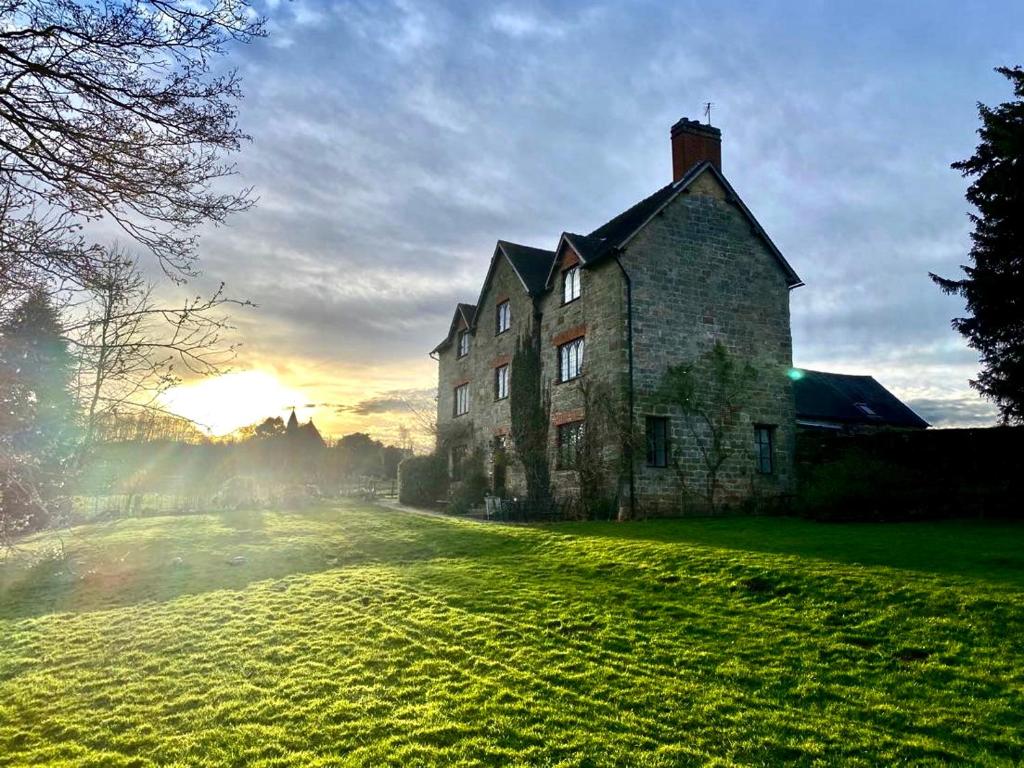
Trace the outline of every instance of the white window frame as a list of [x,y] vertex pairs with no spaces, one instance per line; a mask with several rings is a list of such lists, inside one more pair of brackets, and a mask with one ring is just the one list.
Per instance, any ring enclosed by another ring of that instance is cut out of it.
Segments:
[[454,400],[453,413],[455,417],[467,414],[470,406],[469,401],[469,383],[464,383],[454,388]]
[[563,383],[577,379],[583,374],[584,354],[585,337],[581,336],[564,343],[558,347],[559,382]]
[[457,339],[457,357],[460,358],[465,357],[469,352],[469,331],[467,329],[459,332]]
[[497,305],[496,328],[496,336],[509,330],[511,326],[511,309],[509,300],[505,300]]
[[567,304],[580,298],[581,294],[581,272],[580,267],[578,264],[564,271],[563,276],[563,304]]
[[495,400],[501,400],[506,399],[509,395],[509,363],[495,368]]

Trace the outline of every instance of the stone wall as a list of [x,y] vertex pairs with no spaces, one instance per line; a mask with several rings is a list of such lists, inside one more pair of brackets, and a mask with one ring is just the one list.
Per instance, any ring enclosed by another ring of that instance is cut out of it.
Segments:
[[[776,495],[790,491],[792,481],[795,420],[791,382],[787,375],[792,363],[787,277],[762,239],[753,233],[750,223],[710,173],[703,176],[673,201],[627,244],[621,259],[632,280],[633,308],[635,411],[637,429],[643,431],[646,415],[670,416],[670,449],[677,467],[649,468],[643,455],[637,457],[636,492],[645,514],[706,512],[700,496],[708,474],[697,441],[703,430],[660,399],[658,391],[667,367],[696,359],[720,341],[738,362],[750,362],[758,372],[757,380],[730,436],[734,452],[719,475],[724,501],[734,502],[759,494]],[[755,423],[774,426],[774,473],[765,476],[756,472],[753,431]]]
[[[509,399],[496,400],[495,371],[499,365],[510,363],[519,336],[528,332],[533,312],[533,303],[515,272],[503,256],[498,256],[490,283],[482,295],[468,355],[458,359],[456,343],[452,343],[439,353],[438,416],[439,436],[455,435],[459,441],[471,442],[472,446],[483,450],[485,468],[493,478],[493,456],[496,438],[505,439],[511,451]],[[470,399],[469,414],[454,417],[454,387],[465,380],[469,382]],[[506,482],[506,491],[513,495],[522,493],[526,487],[521,470],[513,461],[509,467]],[[510,301],[511,311],[510,329],[500,334],[496,333],[497,305],[506,300]],[[473,436],[467,441],[464,436],[468,431]]]
[[[775,496],[789,492],[792,486],[795,419],[790,378],[791,344],[787,278],[771,251],[711,174],[706,174],[672,202],[627,244],[619,257],[632,282],[636,450],[634,468],[637,514],[687,514],[707,511],[701,499],[707,472],[691,422],[661,398],[659,391],[667,367],[697,359],[720,341],[740,363],[751,362],[758,374],[729,437],[734,452],[719,474],[722,503],[738,502],[759,495]],[[490,283],[482,296],[469,356],[458,360],[454,342],[440,352],[438,418],[441,435],[462,432],[461,439],[484,449],[487,472],[493,472],[494,437],[510,434],[509,400],[495,400],[494,369],[513,357],[516,341],[536,315],[541,323],[542,383],[551,398],[551,425],[548,437],[554,491],[562,501],[579,495],[578,473],[556,469],[557,424],[589,417],[585,387],[609,410],[625,412],[629,394],[627,282],[614,257],[583,270],[581,298],[563,305],[561,272],[578,259],[569,247],[564,248],[551,290],[533,301],[507,261],[499,255]],[[670,468],[647,467],[642,439],[647,414],[670,417]],[[628,472],[621,468],[622,435],[606,425],[605,448],[600,457],[608,467],[622,507],[628,508]],[[559,383],[558,345],[580,334],[585,338],[583,377],[571,382]],[[773,473],[764,476],[756,471],[753,426],[766,425],[774,427]],[[507,437],[510,460],[505,487],[509,495],[525,493],[523,475]],[[470,411],[466,416],[453,417],[453,388],[462,381],[470,382]],[[510,331],[495,335],[496,306],[508,297],[513,315]]]
[[[562,305],[561,269],[556,270],[555,287],[534,303],[508,262],[499,256],[489,286],[483,293],[469,355],[459,359],[455,342],[439,352],[438,435],[454,435],[456,440],[483,449],[486,469],[493,478],[495,437],[504,437],[510,459],[506,473],[505,490],[510,496],[526,493],[522,467],[515,459],[510,433],[509,399],[496,400],[494,394],[495,366],[511,361],[519,335],[527,333],[534,312],[539,313],[541,328],[542,386],[550,397],[551,415],[548,442],[555,496],[564,501],[579,494],[577,472],[557,469],[557,424],[586,417],[584,386],[599,388],[603,396],[624,403],[627,367],[625,339],[625,284],[618,266],[612,260],[584,271],[580,299]],[[569,382],[559,383],[558,344],[581,335],[585,337],[584,378]],[[467,380],[470,387],[470,413],[457,417],[453,415],[455,386]],[[512,312],[511,330],[495,335],[496,306],[505,299],[510,299]],[[560,266],[571,267],[571,259]]]
[[[582,271],[581,298],[563,305],[562,271],[576,262],[568,248],[570,258],[565,258],[556,271],[552,289],[538,302],[542,315],[541,335],[543,366],[543,384],[550,394],[552,427],[549,433],[549,450],[551,459],[553,488],[557,498],[564,501],[579,494],[577,472],[569,470],[559,470],[556,465],[558,424],[586,418],[587,403],[584,387],[590,387],[594,397],[609,398],[621,402],[626,398],[627,373],[625,283],[619,267],[612,259]],[[583,377],[569,382],[559,383],[558,346],[580,335],[585,338]],[[609,435],[610,449],[617,449],[619,440]],[[613,455],[607,459],[612,464]]]

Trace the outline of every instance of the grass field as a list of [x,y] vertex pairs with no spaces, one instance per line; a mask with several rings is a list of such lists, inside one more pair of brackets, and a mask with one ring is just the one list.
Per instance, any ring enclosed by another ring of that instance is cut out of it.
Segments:
[[0,765],[136,766],[521,765],[577,766],[968,764],[1015,765],[1024,760],[1024,527],[958,523],[856,526],[764,519],[504,527],[355,506],[300,513],[259,512],[130,520],[83,526],[65,535],[66,559],[55,557],[53,536],[33,539],[0,567]]

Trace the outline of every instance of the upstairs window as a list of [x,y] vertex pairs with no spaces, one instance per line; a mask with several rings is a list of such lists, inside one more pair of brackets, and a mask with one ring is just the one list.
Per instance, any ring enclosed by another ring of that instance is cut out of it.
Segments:
[[559,382],[566,382],[578,378],[582,373],[584,350],[584,338],[580,337],[558,347],[559,369]]
[[465,356],[469,353],[470,344],[469,339],[469,330],[463,330],[458,333],[457,352],[457,357],[461,358]]
[[659,467],[663,468],[668,466],[669,450],[669,418],[649,416],[646,419],[647,454],[647,465],[653,467]]
[[563,274],[563,304],[569,303],[581,297],[581,276],[580,267],[577,265],[566,270]]
[[509,365],[505,364],[495,369],[495,400],[501,400],[509,397]]
[[496,314],[496,334],[500,334],[510,329],[511,317],[510,302],[507,300],[497,305]]
[[559,425],[557,435],[557,469],[572,469],[576,468],[584,435],[584,421],[575,421]]
[[468,413],[469,409],[469,385],[466,383],[454,388],[454,416],[459,416]]
[[754,427],[755,439],[755,459],[757,472],[761,474],[773,474],[773,449],[774,427],[765,425],[758,425]]

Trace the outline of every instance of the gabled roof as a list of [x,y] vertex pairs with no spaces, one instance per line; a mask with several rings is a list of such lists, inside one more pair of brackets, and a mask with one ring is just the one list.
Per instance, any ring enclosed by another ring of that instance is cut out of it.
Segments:
[[587,264],[600,258],[606,249],[605,242],[598,238],[590,236],[566,232],[562,236],[562,241],[568,243],[579,256],[582,261]]
[[[711,162],[705,161],[694,166],[681,179],[663,187],[585,236],[564,232],[555,253],[561,252],[563,244],[568,244],[577,252],[586,267],[604,259],[623,247],[656,215],[680,194],[686,191],[703,172],[711,172],[726,191],[729,200],[735,204],[749,221],[755,233],[761,237],[785,273],[789,288],[799,287],[803,283],[725,177]],[[550,285],[557,263],[553,261],[546,283]]]
[[475,318],[477,306],[464,303],[458,303],[447,335],[431,352],[432,355],[442,349],[451,342],[459,323],[460,319],[466,322],[467,327],[472,327]]
[[[563,232],[555,252],[498,240],[481,291],[478,303],[482,302],[499,257],[506,258],[530,297],[539,295],[549,288],[559,262],[558,258],[564,247],[570,247],[578,254],[583,266],[590,266],[610,256],[623,247],[655,216],[677,196],[687,191],[696,179],[706,172],[713,174],[726,191],[727,199],[737,207],[748,220],[754,232],[763,240],[785,274],[789,288],[800,287],[803,283],[728,181],[712,163],[705,161],[694,166],[681,179],[663,187],[587,235]],[[459,304],[447,337],[433,350],[432,354],[445,347],[452,339],[460,315],[465,318],[470,329],[475,327],[476,305]]]
[[795,379],[793,385],[797,419],[803,421],[834,422],[842,423],[903,428],[927,428],[928,424],[871,376],[841,374],[801,369],[797,369],[801,376]]
[[[529,295],[534,296],[544,291],[548,271],[555,255],[553,251],[512,243],[507,241],[499,240],[496,247],[496,252],[502,252],[520,279]],[[490,276],[490,272],[485,283],[485,288]]]

